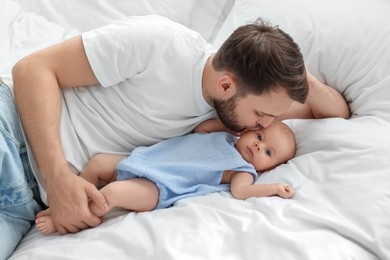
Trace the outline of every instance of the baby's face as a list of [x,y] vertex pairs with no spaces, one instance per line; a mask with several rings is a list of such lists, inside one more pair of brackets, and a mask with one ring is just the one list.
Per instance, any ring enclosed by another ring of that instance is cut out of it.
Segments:
[[271,169],[276,166],[287,161],[289,159],[293,157],[295,152],[295,147],[291,147],[291,143],[295,143],[293,140],[293,135],[287,135],[282,130],[282,126],[280,122],[275,122],[267,128],[259,130],[255,130],[244,133],[238,140],[236,144],[237,149],[245,160],[253,165],[257,171],[262,171]]

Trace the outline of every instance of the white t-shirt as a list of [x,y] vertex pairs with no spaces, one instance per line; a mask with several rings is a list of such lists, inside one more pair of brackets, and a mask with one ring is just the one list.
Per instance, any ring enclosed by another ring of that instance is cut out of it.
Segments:
[[[94,73],[101,85],[86,87],[63,89],[61,117],[61,136],[66,158],[75,173],[80,172],[91,157],[97,153],[111,153],[128,154],[137,146],[153,144],[164,139],[189,133],[200,122],[215,116],[215,110],[207,104],[202,95],[202,75],[206,61],[212,52],[211,47],[199,34],[181,25],[159,16],[133,17],[84,33],[82,37],[87,56]],[[36,176],[41,187],[42,200],[46,203],[46,197],[40,176]],[[35,173],[38,168],[32,163]]]

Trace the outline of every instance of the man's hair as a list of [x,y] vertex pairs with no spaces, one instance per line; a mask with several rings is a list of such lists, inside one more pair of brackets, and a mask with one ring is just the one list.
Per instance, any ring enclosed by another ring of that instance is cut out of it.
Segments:
[[234,76],[238,86],[238,95],[243,96],[250,94],[258,95],[267,94],[281,87],[285,89],[289,97],[297,102],[304,103],[306,99],[308,91],[308,85],[303,57],[298,46],[289,35],[276,26],[272,26],[263,20],[259,19],[254,22],[237,28],[223,44],[216,54],[213,60],[213,67],[218,71],[225,70],[231,72]]

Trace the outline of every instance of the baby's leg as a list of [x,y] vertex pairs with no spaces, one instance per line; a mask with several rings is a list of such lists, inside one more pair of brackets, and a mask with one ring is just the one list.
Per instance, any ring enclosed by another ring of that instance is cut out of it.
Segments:
[[123,159],[127,157],[123,155],[107,154],[98,154],[93,156],[82,171],[79,176],[82,177],[93,184],[97,187],[99,187],[101,181],[106,184],[115,180],[116,175],[115,168],[118,163]]
[[[159,196],[159,192],[157,186],[152,182],[146,179],[140,178],[136,178],[127,180],[111,182],[100,190],[107,200],[109,208],[118,207],[138,212],[149,211],[154,209],[157,205]],[[56,232],[56,229],[53,221],[50,215],[50,210],[47,209],[38,213],[35,223],[38,230],[43,234],[48,234]],[[100,206],[96,205],[92,200],[89,205],[91,212],[100,217],[101,217],[107,213],[107,211],[103,211]]]
[[[111,182],[100,190],[105,197],[108,203],[109,208],[118,207],[138,212],[148,211],[152,210],[157,206],[159,195],[159,191],[156,185],[152,182],[146,179],[142,178],[134,178],[129,180],[117,181]],[[98,206],[92,202],[90,206],[91,211],[98,216],[102,216],[106,213],[101,210],[99,206]]]

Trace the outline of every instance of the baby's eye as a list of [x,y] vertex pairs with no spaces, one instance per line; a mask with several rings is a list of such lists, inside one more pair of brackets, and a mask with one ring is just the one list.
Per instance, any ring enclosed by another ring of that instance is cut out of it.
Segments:
[[267,147],[265,150],[266,155],[270,157],[271,156],[271,152]]
[[262,141],[262,137],[261,134],[257,134],[257,138],[261,141]]

